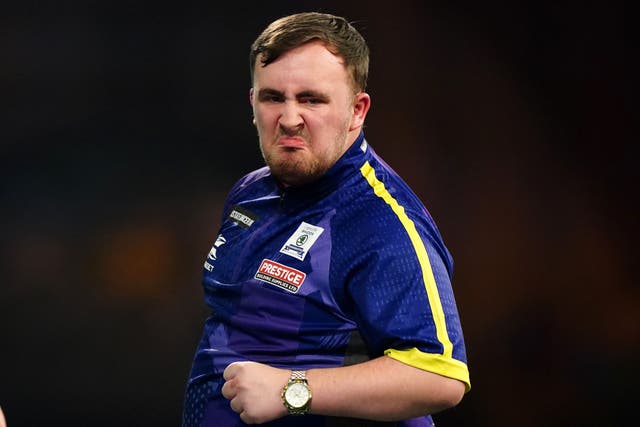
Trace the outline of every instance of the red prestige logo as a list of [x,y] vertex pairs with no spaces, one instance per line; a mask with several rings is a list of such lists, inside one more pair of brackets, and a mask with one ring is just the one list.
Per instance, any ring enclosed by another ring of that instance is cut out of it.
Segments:
[[266,259],[264,259],[254,277],[256,279],[279,287],[293,293],[296,293],[306,277],[306,274],[300,271],[273,261]]

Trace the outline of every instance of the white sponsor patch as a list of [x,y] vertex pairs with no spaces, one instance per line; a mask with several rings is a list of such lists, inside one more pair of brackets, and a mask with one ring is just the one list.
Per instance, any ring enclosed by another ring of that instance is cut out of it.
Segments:
[[298,228],[290,237],[279,252],[288,255],[300,260],[304,260],[306,254],[324,230],[323,228],[302,222]]

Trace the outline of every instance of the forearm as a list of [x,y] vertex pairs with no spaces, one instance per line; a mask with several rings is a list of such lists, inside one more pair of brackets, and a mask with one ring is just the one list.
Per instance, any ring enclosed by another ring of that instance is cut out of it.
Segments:
[[313,393],[310,412],[325,415],[361,418],[385,421],[406,419],[423,415],[435,413],[457,404],[463,396],[465,387],[462,382],[409,366],[386,356],[366,362],[346,367],[334,368],[312,369],[307,372],[308,381]]
[[[373,360],[347,367],[311,369],[307,371],[307,380],[312,392],[310,412],[314,414],[385,421],[402,420],[437,412],[457,404],[464,394],[465,386],[463,382],[445,377],[410,366],[389,357],[385,356]],[[287,412],[281,397],[282,388],[291,374],[290,370],[272,367],[264,364],[249,361],[232,363],[224,371],[225,383],[221,390],[224,397],[230,400],[230,406],[248,424],[262,423],[285,416]]]

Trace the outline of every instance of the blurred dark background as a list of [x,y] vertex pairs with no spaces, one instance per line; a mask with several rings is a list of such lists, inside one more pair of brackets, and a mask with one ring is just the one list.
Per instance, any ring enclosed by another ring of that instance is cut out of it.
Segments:
[[201,265],[217,234],[221,204],[232,182],[261,164],[248,101],[248,47],[268,22],[287,13],[314,10],[346,15],[366,37],[372,50],[369,92],[374,100],[365,131],[370,144],[409,182],[433,214],[456,261],[454,285],[467,341],[472,390],[459,406],[436,417],[438,426],[615,426],[629,417],[637,396],[640,327],[637,269],[636,157],[632,156],[628,32],[630,15],[620,2],[395,1],[391,2],[290,1],[217,4],[213,2],[27,1],[3,3],[0,16],[0,223],[0,402],[10,426],[179,426],[183,390],[206,312],[200,286]]

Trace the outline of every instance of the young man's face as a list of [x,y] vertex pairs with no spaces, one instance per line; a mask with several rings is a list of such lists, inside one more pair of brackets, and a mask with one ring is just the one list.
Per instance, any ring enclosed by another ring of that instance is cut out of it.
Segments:
[[254,72],[254,80],[250,95],[254,116],[254,121],[258,131],[262,154],[273,175],[284,185],[301,185],[317,179],[337,161],[359,134],[370,103],[369,96],[365,93],[354,94],[349,75],[340,58],[328,51],[321,42],[314,41],[296,48],[284,54],[264,68],[258,57]]

